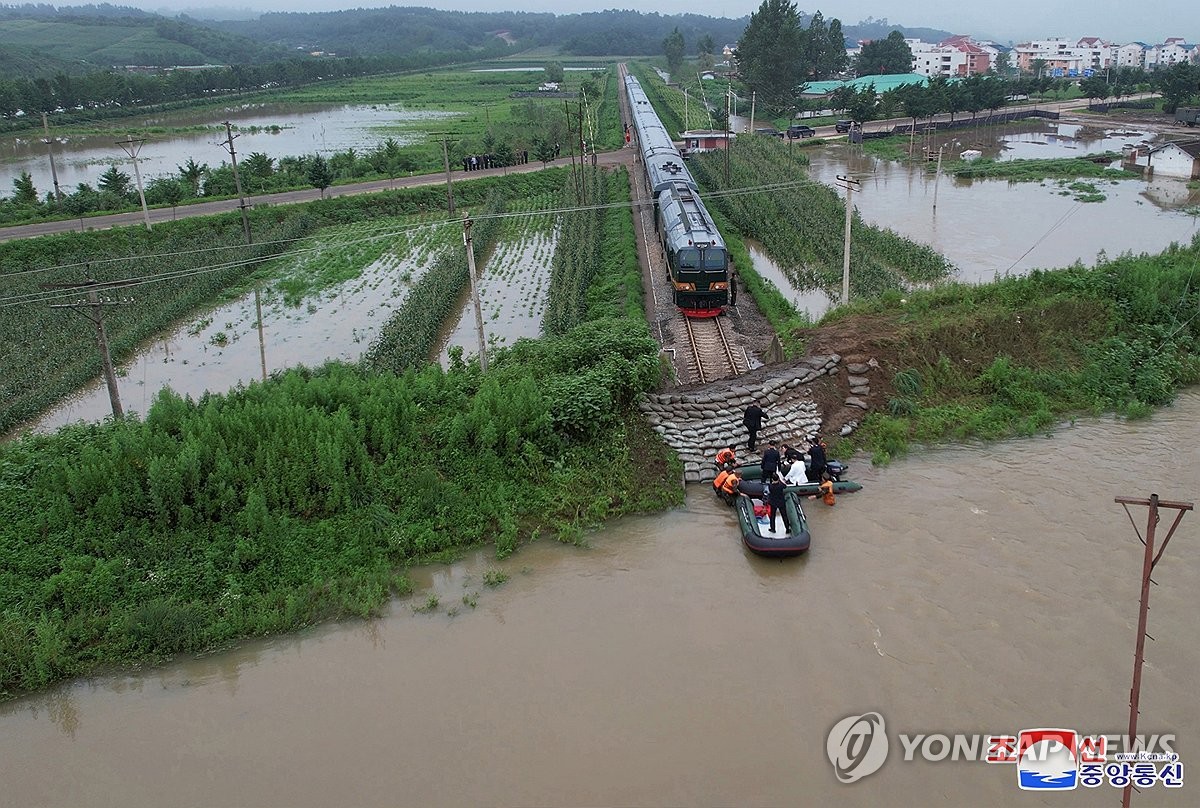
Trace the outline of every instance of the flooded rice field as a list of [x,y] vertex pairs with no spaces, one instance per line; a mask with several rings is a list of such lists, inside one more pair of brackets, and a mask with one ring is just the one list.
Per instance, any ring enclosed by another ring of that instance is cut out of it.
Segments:
[[[264,353],[267,372],[299,365],[316,366],[330,360],[355,361],[365,352],[435,256],[437,247],[452,240],[458,230],[453,226],[388,226],[386,222],[330,228],[299,245],[294,251],[279,259],[278,279],[263,287],[263,342],[261,354],[253,291],[187,320],[169,333],[144,346],[134,359],[118,367],[118,384],[125,410],[144,414],[164,385],[195,399],[207,391],[221,392],[261,378]],[[30,425],[34,431],[48,431],[77,420],[100,420],[111,413],[107,390],[99,379]],[[354,273],[352,277],[322,287],[320,279],[324,273]]]
[[[457,112],[407,109],[399,105],[319,105],[274,103],[241,105],[220,109],[139,116],[112,128],[111,134],[59,137],[52,131],[55,168],[62,191],[71,193],[80,182],[94,186],[111,164],[132,176],[132,162],[116,141],[126,140],[131,130],[191,128],[199,131],[147,137],[138,154],[143,181],[179,173],[177,168],[191,159],[215,168],[230,159],[223,143],[226,139],[225,120],[233,124],[237,152],[240,158],[257,151],[273,158],[318,153],[327,154],[352,148],[360,152],[374,150],[389,136],[402,146],[425,139],[417,123],[457,117]],[[54,191],[46,145],[41,137],[0,137],[0,188],[11,189],[13,180],[28,171],[41,195]]]
[[[540,337],[549,291],[552,264],[559,235],[553,216],[545,213],[513,220],[512,235],[500,241],[480,274],[478,288],[483,319],[485,344],[491,349],[513,344],[517,339]],[[479,341],[473,305],[468,296],[455,318],[439,351],[439,361],[444,365],[448,364],[450,348],[462,347],[464,359],[479,355]]]
[[[1142,553],[1134,529],[1145,531],[1145,508],[1125,512],[1112,499],[1119,495],[1195,500],[1200,478],[1193,452],[1162,450],[1200,442],[1200,389],[1190,389],[1172,406],[1143,421],[1086,420],[1044,436],[1005,443],[935,449],[876,470],[856,457],[850,470],[866,487],[830,506],[807,503],[814,545],[806,557],[784,562],[759,559],[741,548],[733,514],[697,485],[673,512],[617,521],[590,536],[590,549],[539,542],[498,563],[482,550],[453,565],[417,571],[417,592],[378,620],[335,623],[145,670],[89,677],[0,705],[0,803],[17,806],[258,806],[807,805],[1113,805],[1120,793],[1109,785],[1047,796],[1019,791],[1014,767],[965,761],[905,762],[896,733],[1010,733],[1035,726],[1120,734],[1125,731]],[[1200,516],[1187,514],[1155,573],[1140,731],[1175,734],[1185,766],[1200,736],[1200,703],[1192,696],[1200,652],[1194,620],[1200,583]],[[882,769],[850,786],[838,783],[826,754],[826,734],[841,717],[878,710],[893,737]],[[1148,788],[1133,797],[1135,805],[1196,805],[1196,783],[1178,789]],[[440,603],[431,613],[413,612],[432,592]]]

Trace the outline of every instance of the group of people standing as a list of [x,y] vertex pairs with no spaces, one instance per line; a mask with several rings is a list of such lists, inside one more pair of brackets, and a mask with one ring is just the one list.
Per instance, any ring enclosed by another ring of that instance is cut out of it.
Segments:
[[[489,153],[480,155],[470,155],[462,158],[463,171],[473,171],[493,168],[505,165],[496,156]],[[528,150],[523,150],[514,152],[515,164],[524,164],[528,163]]]
[[[786,530],[791,530],[785,507],[785,494],[788,487],[817,482],[826,504],[834,505],[833,484],[825,478],[827,463],[826,444],[817,436],[813,436],[808,449],[808,464],[801,449],[784,443],[780,446],[772,439],[761,458],[761,478],[772,531],[776,529],[776,515],[781,513]],[[742,481],[736,454],[736,446],[732,444],[718,451],[715,460],[719,471],[712,484],[716,493],[731,504],[739,492]],[[754,404],[747,410],[746,423],[752,443],[765,414]],[[752,414],[751,409],[758,411]]]

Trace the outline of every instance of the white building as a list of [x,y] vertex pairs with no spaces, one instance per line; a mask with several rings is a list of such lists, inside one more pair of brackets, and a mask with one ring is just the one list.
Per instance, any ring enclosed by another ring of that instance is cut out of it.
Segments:
[[1177,177],[1187,179],[1200,179],[1200,140],[1189,141],[1169,142],[1146,149],[1139,149],[1131,155],[1133,164],[1144,167],[1154,177]]
[[1186,43],[1182,37],[1172,37],[1148,49],[1146,53],[1146,69],[1153,69],[1167,68],[1178,63],[1195,63],[1200,60],[1200,46]]
[[912,72],[928,77],[961,77],[988,72],[994,63],[998,49],[974,42],[969,36],[957,35],[946,39],[936,44],[926,43],[919,39],[905,39],[912,53]]
[[1146,68],[1147,53],[1149,46],[1139,41],[1115,47],[1116,55],[1116,67]]

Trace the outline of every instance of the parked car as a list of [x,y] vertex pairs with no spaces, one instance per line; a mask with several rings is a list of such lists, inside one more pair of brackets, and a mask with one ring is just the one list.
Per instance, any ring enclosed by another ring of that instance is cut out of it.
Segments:
[[835,129],[837,133],[848,133],[856,124],[856,122],[849,120],[838,120],[835,125]]
[[814,137],[816,133],[815,129],[806,125],[792,125],[788,127],[786,134],[789,139]]
[[766,135],[780,138],[784,138],[784,133],[777,130],[772,127],[761,127],[754,130],[755,134]]

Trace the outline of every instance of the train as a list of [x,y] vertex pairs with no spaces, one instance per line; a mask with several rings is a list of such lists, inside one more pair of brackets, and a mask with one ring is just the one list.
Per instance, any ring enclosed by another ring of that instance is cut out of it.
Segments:
[[736,285],[727,247],[702,201],[697,185],[673,140],[653,109],[637,78],[630,75],[625,77],[625,86],[633,128],[649,188],[655,202],[655,227],[660,240],[673,290],[673,302],[685,316],[700,318],[720,316],[726,307],[736,304]]

